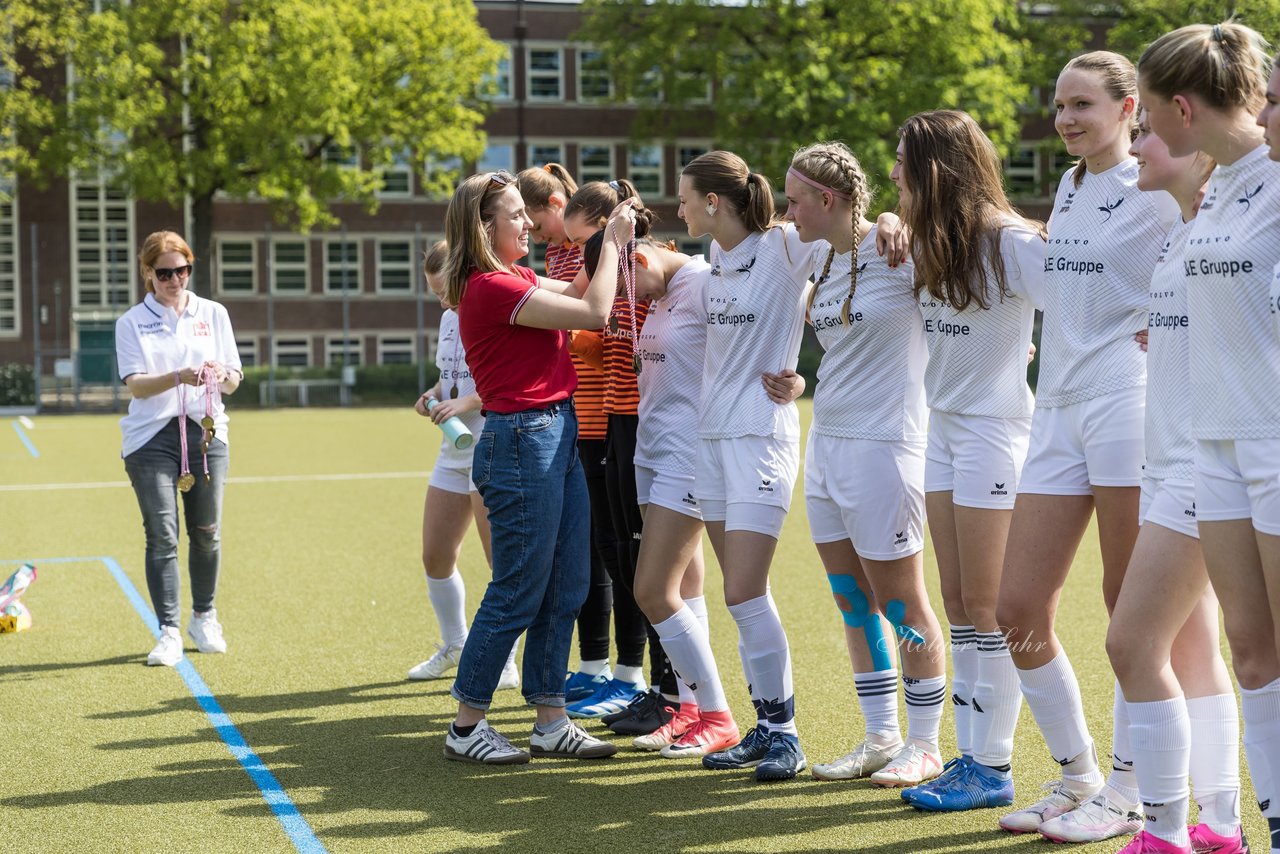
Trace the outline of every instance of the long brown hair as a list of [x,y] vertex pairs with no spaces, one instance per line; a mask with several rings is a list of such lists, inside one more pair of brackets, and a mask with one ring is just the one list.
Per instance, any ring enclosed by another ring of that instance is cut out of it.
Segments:
[[445,298],[450,305],[459,306],[466,288],[467,280],[473,272],[498,272],[507,268],[493,251],[491,230],[495,214],[495,200],[509,187],[515,188],[515,178],[506,172],[491,172],[470,176],[460,183],[449,203],[445,218],[445,233],[449,251],[444,270],[446,279]]
[[[849,287],[841,312],[846,324],[850,322],[851,304],[856,290],[858,261],[858,230],[871,201],[871,189],[859,162],[850,149],[842,142],[814,143],[796,152],[790,167],[813,181],[847,197],[850,202],[853,240]],[[836,253],[832,247],[828,253],[819,283],[827,278]],[[807,308],[811,309],[816,297],[818,289],[816,285],[811,289]]]
[[548,207],[551,196],[559,192],[567,202],[578,189],[578,185],[565,167],[558,163],[553,162],[541,167],[531,167],[520,172],[517,176],[518,187],[527,209],[531,211],[539,211]]
[[1004,189],[1001,160],[995,146],[968,113],[952,110],[933,110],[912,116],[898,129],[903,143],[902,174],[908,189],[905,220],[911,232],[916,295],[927,289],[932,298],[946,302],[959,312],[974,303],[986,310],[994,297],[1002,300],[1008,291],[1007,274],[1000,250],[1000,238],[1005,219],[1018,218],[1045,237],[1043,224],[1020,217],[1009,202]]
[[750,170],[742,158],[731,152],[716,150],[695,157],[683,170],[681,174],[689,177],[696,192],[703,195],[716,194],[733,215],[751,232],[762,232],[775,224],[775,209],[772,189],[767,178]]
[[[1100,50],[1086,53],[1073,58],[1064,67],[1062,73],[1073,70],[1087,71],[1097,75],[1105,91],[1114,102],[1119,103],[1132,96],[1135,101],[1135,109],[1130,119],[1130,138],[1132,139],[1136,126],[1136,111],[1137,89],[1136,70],[1132,62],[1122,55],[1109,51]],[[1082,157],[1076,164],[1071,174],[1074,186],[1080,188],[1088,168],[1085,161]]]

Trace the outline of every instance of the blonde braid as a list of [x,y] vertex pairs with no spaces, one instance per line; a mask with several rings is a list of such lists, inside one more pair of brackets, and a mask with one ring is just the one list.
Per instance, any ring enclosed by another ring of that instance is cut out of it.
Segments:
[[839,148],[831,148],[824,153],[841,169],[849,184],[849,192],[852,198],[851,210],[852,250],[849,290],[842,308],[841,314],[847,326],[852,324],[851,304],[856,291],[859,253],[859,244],[858,225],[863,218],[870,202],[870,192],[863,174],[856,161],[848,157]]
[[823,270],[817,282],[811,290],[806,306],[806,317],[808,317],[810,311],[815,301],[820,284],[825,281],[829,274],[830,268],[836,255],[834,248],[830,248]]

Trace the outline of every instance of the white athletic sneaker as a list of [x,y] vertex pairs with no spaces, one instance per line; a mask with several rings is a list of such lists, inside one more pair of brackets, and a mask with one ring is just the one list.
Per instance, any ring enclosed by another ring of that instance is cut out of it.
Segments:
[[823,780],[841,780],[865,778],[885,767],[903,748],[903,743],[898,740],[883,746],[877,744],[869,738],[865,738],[853,751],[829,763],[815,764],[812,768],[812,773],[815,778]]
[[544,734],[534,730],[530,739],[530,753],[536,758],[576,758],[585,759],[604,758],[614,755],[617,751],[616,745],[593,737],[573,721],[569,721],[566,725],[553,732]]
[[1105,785],[1100,792],[1073,810],[1042,823],[1039,830],[1042,835],[1055,842],[1097,842],[1118,836],[1135,834],[1144,828],[1144,818],[1138,804],[1120,802],[1115,799],[1116,792]]
[[462,651],[462,645],[443,646],[436,643],[436,652],[427,660],[412,668],[408,673],[408,680],[431,680],[443,678],[449,671],[457,667]]
[[901,787],[916,786],[939,775],[942,771],[943,765],[940,755],[935,751],[928,750],[913,742],[908,742],[885,766],[870,775],[870,781],[880,786],[893,787]]
[[147,666],[175,666],[183,659],[183,646],[179,629],[174,626],[166,626],[161,629],[160,638],[147,657]]
[[1044,823],[1073,810],[1097,793],[1096,788],[1079,793],[1073,791],[1065,779],[1044,783],[1041,790],[1050,790],[1050,794],[1029,806],[1003,816],[999,819],[999,825],[1005,830],[1016,833],[1038,832]]
[[208,654],[223,653],[227,652],[227,645],[223,635],[223,629],[217,619],[216,609],[211,609],[203,614],[193,612],[187,633],[194,642],[199,652]]
[[529,763],[530,754],[517,748],[503,735],[490,727],[487,721],[482,719],[470,736],[457,737],[450,726],[445,742],[444,755],[446,759],[494,765],[512,765]]
[[518,665],[514,662],[510,662],[504,666],[495,690],[501,690],[518,688],[520,684],[520,671]]

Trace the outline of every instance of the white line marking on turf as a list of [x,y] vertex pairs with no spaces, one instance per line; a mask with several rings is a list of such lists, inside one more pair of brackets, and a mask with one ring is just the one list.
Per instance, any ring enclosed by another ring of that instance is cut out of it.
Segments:
[[[299,854],[328,854],[327,850],[274,775],[247,742],[188,659],[184,657],[174,669],[182,677],[190,692],[229,751],[246,772],[277,819]],[[38,566],[42,563],[102,563],[153,636],[159,638],[158,620],[131,580],[112,557],[94,557],[78,558],[62,557],[30,562]],[[0,560],[1,564],[27,561]]]
[[[249,484],[319,482],[340,482],[370,480],[419,479],[424,480],[430,476],[430,470],[424,471],[322,474],[230,477],[227,481],[230,485]],[[128,481],[48,483],[36,484],[0,485],[0,492],[29,492],[123,488],[131,486]]]

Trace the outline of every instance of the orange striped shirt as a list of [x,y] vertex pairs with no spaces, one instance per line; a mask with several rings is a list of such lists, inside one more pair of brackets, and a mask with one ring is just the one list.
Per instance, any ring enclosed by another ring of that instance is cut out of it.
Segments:
[[[578,379],[578,386],[573,396],[579,423],[579,439],[605,439],[607,431],[607,418],[604,412],[605,376],[603,372],[590,366],[575,352],[572,343],[570,354]],[[584,265],[581,248],[571,243],[548,245],[544,261],[548,278],[564,281],[572,281]]]
[[[630,336],[631,322],[631,312],[629,302],[625,296],[617,296],[614,301],[610,322],[604,331],[604,356],[606,376],[604,410],[605,414],[638,414],[639,395],[634,363],[635,354]],[[648,302],[637,301],[635,308],[637,332],[643,327],[649,306]],[[617,330],[613,330],[613,322],[616,318]]]

